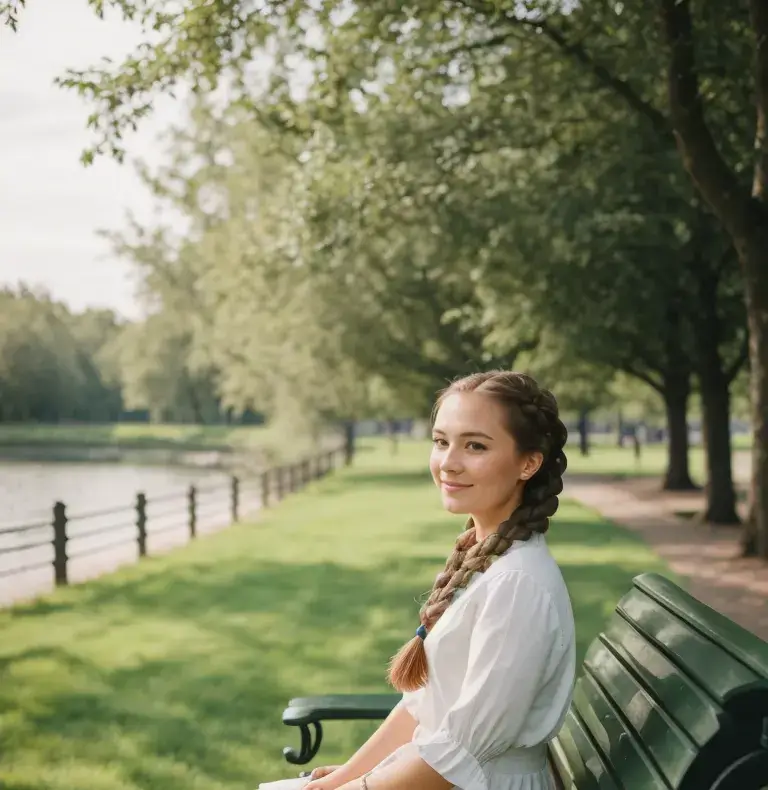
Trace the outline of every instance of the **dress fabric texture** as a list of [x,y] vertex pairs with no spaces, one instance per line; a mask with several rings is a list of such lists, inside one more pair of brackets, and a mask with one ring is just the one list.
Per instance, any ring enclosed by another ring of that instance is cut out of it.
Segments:
[[411,742],[392,753],[373,772],[414,752],[459,790],[551,790],[555,787],[547,762],[546,745],[559,731],[571,701],[575,677],[575,632],[571,603],[560,569],[551,555],[543,535],[536,534],[527,542],[516,541],[485,573],[476,575],[467,587],[459,593],[425,640],[430,674],[426,687],[403,695],[401,703],[419,723]]

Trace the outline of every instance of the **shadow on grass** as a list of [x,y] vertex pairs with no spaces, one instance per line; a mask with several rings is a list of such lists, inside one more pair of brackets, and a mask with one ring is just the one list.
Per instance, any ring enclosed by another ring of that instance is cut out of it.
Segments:
[[[32,646],[14,648],[7,644],[0,662],[0,708],[19,724],[6,729],[4,736],[36,752],[38,761],[110,765],[141,788],[254,787],[262,780],[291,774],[280,753],[284,745],[297,745],[298,732],[281,724],[280,715],[291,696],[325,692],[386,691],[386,662],[410,633],[417,608],[412,599],[428,584],[433,558],[389,558],[369,567],[357,568],[331,562],[285,564],[228,559],[214,568],[200,563],[127,579],[80,588],[71,601],[53,599],[14,610],[14,620],[36,629]],[[323,755],[351,752],[370,729],[358,726],[333,728]],[[78,635],[61,639],[58,629],[78,620]],[[6,779],[4,787],[47,788],[45,782],[21,784]],[[42,624],[53,635],[39,644]]]
[[434,485],[429,469],[419,469],[411,471],[363,471],[351,470],[350,473],[342,476],[325,478],[321,486],[314,489],[312,493],[322,496],[337,496],[343,492],[364,487],[369,487],[385,493],[387,488],[398,488],[415,489],[420,487]]
[[[189,558],[178,564],[149,560],[138,573],[107,578],[13,610],[10,639],[0,651],[0,710],[8,714],[2,734],[4,757],[10,762],[32,753],[37,763],[27,776],[5,778],[4,787],[17,790],[59,790],[60,784],[48,783],[43,772],[64,762],[94,774],[70,781],[79,790],[122,790],[126,787],[169,790],[254,788],[259,782],[297,773],[280,756],[283,745],[297,745],[298,732],[279,723],[281,711],[291,697],[318,693],[387,692],[384,674],[388,659],[412,632],[419,597],[427,590],[446,560],[437,547],[450,551],[452,523],[441,517],[418,525],[410,542],[387,544],[366,565],[340,561],[253,559],[242,552]],[[618,601],[649,559],[634,537],[602,521],[556,519],[548,539],[564,573],[574,603],[579,659]],[[321,760],[331,762],[345,759],[377,724],[339,722],[328,726]],[[116,776],[108,781],[100,773],[106,765]],[[410,480],[426,477],[417,473],[399,477]],[[388,475],[372,475],[380,486]],[[350,486],[365,474],[344,480]]]

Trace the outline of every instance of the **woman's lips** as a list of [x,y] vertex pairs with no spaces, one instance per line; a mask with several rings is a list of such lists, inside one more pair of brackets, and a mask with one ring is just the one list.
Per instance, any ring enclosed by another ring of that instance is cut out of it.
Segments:
[[449,492],[458,492],[466,489],[472,486],[469,484],[465,484],[453,483],[445,481],[441,481],[441,485],[443,489]]

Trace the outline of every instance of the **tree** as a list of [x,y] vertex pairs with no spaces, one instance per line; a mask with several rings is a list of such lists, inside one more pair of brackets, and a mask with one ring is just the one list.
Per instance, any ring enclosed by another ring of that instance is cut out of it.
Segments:
[[11,421],[107,420],[115,418],[121,411],[121,400],[119,391],[105,374],[101,356],[104,346],[118,330],[114,316],[109,312],[91,311],[73,315],[65,306],[50,299],[47,294],[21,286],[18,290],[4,289],[0,291],[0,420]]
[[[406,62],[420,86],[418,94],[443,92],[446,99],[459,104],[467,92],[483,90],[500,73],[502,80],[516,78],[504,101],[521,105],[537,118],[533,125],[520,115],[522,129],[552,138],[581,120],[572,116],[574,94],[594,111],[602,101],[606,113],[629,109],[639,127],[654,137],[660,155],[674,150],[673,123],[660,108],[665,55],[650,7],[587,2],[575,7],[532,1],[510,8],[473,0],[433,0],[413,8],[387,2],[353,9],[340,2],[315,6],[296,0],[273,0],[252,11],[237,4],[191,0],[171,10],[123,0],[111,3],[141,20],[157,41],[117,68],[107,67],[69,75],[63,82],[95,100],[97,111],[88,121],[97,134],[96,149],[121,154],[120,135],[150,111],[153,91],[170,88],[180,79],[191,77],[197,90],[207,91],[222,78],[229,81],[239,103],[266,122],[310,135],[314,124],[343,125],[349,122],[349,103],[370,101],[382,84],[388,84],[391,66]],[[709,12],[698,33],[712,59],[705,77],[715,90],[732,87],[727,100],[710,107],[713,128],[730,132],[721,138],[735,170],[749,153],[748,140],[740,139],[748,91],[744,78],[745,53],[740,2],[736,16],[722,9]],[[688,362],[685,354],[672,346],[682,300],[679,296],[666,302],[667,337],[665,378],[675,393],[672,411],[674,458],[685,458],[683,413],[690,374],[675,366]],[[724,413],[722,391],[734,366],[722,354],[696,355],[700,380],[717,364],[721,373],[701,387],[714,406],[705,410],[708,422],[719,421],[710,457],[722,456]],[[298,54],[311,64],[316,75],[309,91],[312,103],[298,109],[290,91],[291,61]],[[255,48],[269,45],[276,56],[271,79],[257,93],[245,73]],[[535,90],[539,70],[561,78],[550,81],[545,105]],[[489,131],[470,125],[471,134],[458,142],[472,146]],[[738,42],[725,53],[721,45],[723,28]],[[709,472],[727,478],[724,492],[731,484],[725,464]],[[687,471],[680,467],[673,477],[685,482]],[[528,83],[517,80],[522,65]],[[691,247],[703,249],[695,233]]]
[[[749,21],[737,13],[728,21],[725,47],[730,54],[751,37],[754,42],[754,92],[755,112],[753,161],[751,180],[726,157],[727,143],[717,141],[712,125],[706,116],[708,102],[702,84],[707,78],[701,66],[701,37],[696,34],[689,0],[660,0],[659,5],[669,51],[669,105],[676,136],[683,160],[694,182],[730,235],[739,258],[744,280],[750,335],[750,359],[752,375],[753,466],[751,490],[751,510],[754,523],[747,536],[746,549],[768,558],[768,204],[768,40],[768,1],[749,0]],[[734,124],[730,131],[731,135],[743,132]],[[746,147],[751,140],[742,139],[741,144]]]

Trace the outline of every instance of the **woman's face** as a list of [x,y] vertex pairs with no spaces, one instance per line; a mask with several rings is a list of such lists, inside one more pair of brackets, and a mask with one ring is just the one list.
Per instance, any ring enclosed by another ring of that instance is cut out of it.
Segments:
[[505,408],[490,396],[475,392],[450,394],[438,409],[433,430],[433,448],[430,459],[431,474],[441,493],[444,507],[451,513],[472,515],[476,522],[494,528],[509,517],[519,503],[524,482],[534,474],[541,464],[541,454],[521,453],[507,428]]

